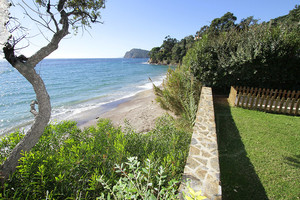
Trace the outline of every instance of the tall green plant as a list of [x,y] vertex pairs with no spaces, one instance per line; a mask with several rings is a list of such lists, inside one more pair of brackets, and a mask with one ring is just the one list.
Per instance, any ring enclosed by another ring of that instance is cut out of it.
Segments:
[[190,72],[189,68],[182,66],[178,66],[175,70],[169,69],[167,73],[166,79],[164,81],[162,85],[162,89],[154,85],[154,90],[157,97],[156,99],[160,104],[162,108],[169,110],[173,112],[177,115],[181,117],[188,126],[192,127],[195,121],[197,109],[197,105],[199,100],[200,94],[200,85],[198,81],[194,78],[192,73]]

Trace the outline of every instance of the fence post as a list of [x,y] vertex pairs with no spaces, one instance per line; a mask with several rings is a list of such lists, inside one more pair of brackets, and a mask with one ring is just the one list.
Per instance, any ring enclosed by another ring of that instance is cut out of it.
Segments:
[[229,98],[228,97],[229,103],[231,106],[234,106],[235,104],[237,94],[237,90],[232,86],[231,86]]

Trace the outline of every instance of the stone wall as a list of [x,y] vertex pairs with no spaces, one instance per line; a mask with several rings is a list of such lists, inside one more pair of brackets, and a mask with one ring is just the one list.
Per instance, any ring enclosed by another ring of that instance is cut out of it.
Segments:
[[217,138],[213,104],[212,89],[208,87],[202,87],[201,95],[197,113],[195,125],[193,131],[189,153],[184,171],[183,178],[183,182],[180,188],[181,198],[182,200],[182,191],[188,192],[186,183],[187,184],[188,182],[190,186],[195,192],[202,191],[202,196],[206,196],[208,199],[215,200],[220,200],[222,197],[221,191],[220,175],[219,160]]

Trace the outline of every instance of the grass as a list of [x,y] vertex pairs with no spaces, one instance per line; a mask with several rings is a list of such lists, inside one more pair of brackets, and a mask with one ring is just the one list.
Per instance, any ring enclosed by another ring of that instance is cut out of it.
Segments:
[[223,199],[283,199],[300,199],[300,118],[298,117],[273,114],[233,107],[229,107],[228,104],[218,100],[215,101],[215,108],[219,148],[221,176]]

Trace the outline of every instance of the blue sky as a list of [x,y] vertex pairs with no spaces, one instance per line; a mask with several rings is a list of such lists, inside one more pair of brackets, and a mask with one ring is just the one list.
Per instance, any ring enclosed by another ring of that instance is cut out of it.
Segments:
[[[160,46],[166,35],[177,38],[179,40],[189,35],[194,35],[202,26],[207,25],[215,18],[220,17],[228,11],[234,13],[238,22],[242,19],[251,16],[262,21],[267,21],[276,17],[288,14],[289,10],[293,9],[295,5],[300,3],[300,0],[202,0],[126,0],[107,0],[106,7],[102,12],[102,20],[105,24],[94,24],[88,33],[67,36],[60,44],[59,49],[50,55],[49,58],[110,58],[123,57],[124,53],[133,48],[139,48],[149,50],[156,46]],[[22,50],[22,54],[29,56],[38,48],[42,47],[44,39],[38,37],[31,40],[32,42],[28,48]],[[25,21],[31,30],[36,31],[36,26],[24,18]],[[22,11],[14,9],[11,13],[16,16],[23,19],[20,15]]]

